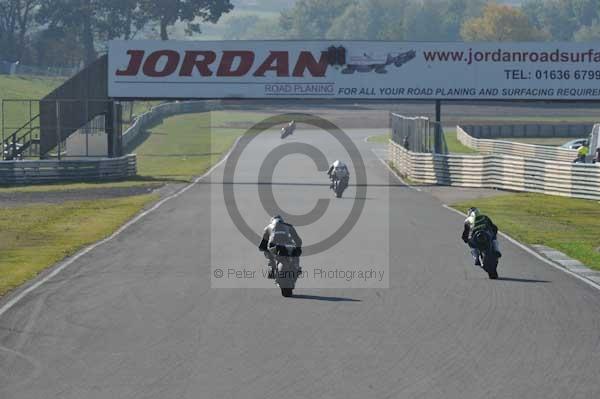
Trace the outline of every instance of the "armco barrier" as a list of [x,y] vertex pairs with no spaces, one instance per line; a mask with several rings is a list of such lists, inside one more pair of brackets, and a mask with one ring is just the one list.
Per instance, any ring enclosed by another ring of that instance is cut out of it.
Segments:
[[137,172],[136,165],[136,157],[133,153],[119,158],[108,158],[73,160],[38,160],[0,161],[0,184],[33,184],[69,181],[112,180],[135,176]]
[[496,154],[486,155],[449,155],[418,153],[411,152],[390,140],[389,145],[389,157],[392,164],[401,174],[417,182],[428,184],[513,190],[588,199],[600,200],[600,167],[595,164],[577,164]]
[[[0,161],[0,184],[4,185],[25,184],[32,184],[50,182],[100,180],[112,180],[135,176],[137,172],[136,157],[133,153],[119,158],[93,158],[74,160],[42,160]],[[218,101],[191,101],[189,102],[174,102],[166,103],[155,106],[149,111],[136,118],[134,122],[123,135],[122,140],[125,150],[149,128],[159,123],[165,118],[174,115],[188,113],[203,112],[220,109]]]
[[548,137],[565,137],[580,138],[588,136],[592,128],[592,124],[546,123],[532,123],[510,124],[501,123],[503,124],[470,125],[462,125],[463,129],[471,136],[477,138],[486,138],[490,139],[507,138],[509,139],[518,137],[523,138]]
[[529,144],[506,141],[486,139],[480,139],[470,136],[461,126],[457,126],[456,130],[457,134],[457,139],[464,145],[482,153],[495,154],[499,154],[537,159],[542,159],[563,162],[572,162],[577,156],[577,151],[558,147],[546,146]]

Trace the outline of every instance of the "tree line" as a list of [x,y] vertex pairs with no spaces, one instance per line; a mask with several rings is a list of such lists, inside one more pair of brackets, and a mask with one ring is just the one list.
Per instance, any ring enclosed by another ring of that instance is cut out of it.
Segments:
[[103,50],[108,40],[119,38],[123,39],[142,38],[156,35],[165,41],[169,38],[168,28],[177,23],[184,23],[188,34],[200,33],[200,22],[217,22],[222,15],[232,10],[233,6],[229,0],[0,0],[0,60],[47,66],[75,66],[82,62],[88,63],[97,58],[98,52]]
[[[262,10],[278,11],[264,16],[246,13],[228,18],[222,33],[224,39],[350,39],[426,41],[589,41],[600,40],[600,0],[524,0],[517,6],[481,0],[295,0],[263,0],[257,2]],[[233,9],[232,0],[0,0],[0,61],[18,61],[25,64],[49,66],[75,66],[93,61],[111,39],[155,38],[168,39],[172,25],[184,26],[186,35],[197,35],[201,30],[201,23],[216,23],[222,16]]]
[[600,39],[600,0],[525,0],[518,6],[482,0],[298,0],[289,10],[283,11],[277,18],[261,18],[250,14],[229,19],[225,39],[273,39],[278,38],[301,39],[359,39],[382,40],[437,41],[547,41],[551,40],[570,41],[591,41]]

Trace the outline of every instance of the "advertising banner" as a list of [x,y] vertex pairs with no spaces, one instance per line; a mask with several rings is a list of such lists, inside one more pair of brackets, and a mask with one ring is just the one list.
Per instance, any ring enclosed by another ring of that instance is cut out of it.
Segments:
[[[466,99],[513,100],[518,99],[541,100],[600,100],[600,44],[563,43],[456,43],[349,41],[144,41],[112,41],[109,45],[109,96],[116,98],[289,98],[362,99]],[[345,47],[346,65],[329,65],[327,51],[330,46]]]

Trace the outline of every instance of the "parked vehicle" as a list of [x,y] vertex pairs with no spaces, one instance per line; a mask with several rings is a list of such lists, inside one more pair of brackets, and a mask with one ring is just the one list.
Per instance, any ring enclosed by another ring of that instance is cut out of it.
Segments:
[[588,138],[582,138],[578,139],[572,140],[560,146],[561,148],[577,150],[578,149],[584,144],[588,141]]

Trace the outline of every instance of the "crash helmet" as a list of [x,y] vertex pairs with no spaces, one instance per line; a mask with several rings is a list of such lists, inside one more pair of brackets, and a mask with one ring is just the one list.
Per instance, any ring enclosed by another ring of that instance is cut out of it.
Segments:
[[283,223],[284,222],[283,218],[279,215],[276,215],[272,217],[270,221],[271,224],[279,223]]
[[470,207],[466,215],[476,217],[480,215],[480,213],[479,209],[475,207]]

